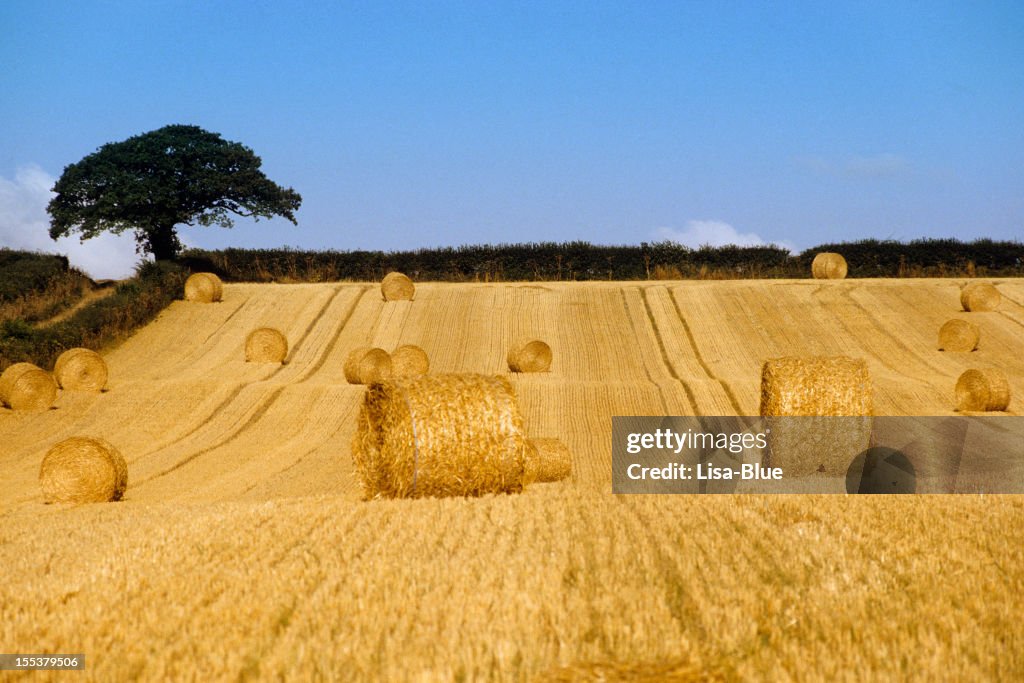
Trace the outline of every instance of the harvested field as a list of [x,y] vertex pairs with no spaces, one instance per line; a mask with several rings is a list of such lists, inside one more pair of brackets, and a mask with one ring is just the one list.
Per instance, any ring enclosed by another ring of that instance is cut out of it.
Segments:
[[[86,680],[177,679],[528,680],[569,667],[580,670],[678,663],[678,668],[743,680],[930,679],[1024,679],[1024,497],[612,496],[610,490],[612,415],[757,415],[763,360],[792,354],[864,358],[873,381],[875,415],[956,415],[953,385],[967,367],[1000,366],[1010,380],[1009,415],[1024,413],[1024,281],[997,278],[1001,307],[983,315],[986,342],[968,358],[936,350],[935,331],[960,309],[960,289],[953,280],[852,280],[417,285],[415,301],[383,301],[378,284],[224,285],[222,303],[202,307],[179,300],[121,346],[103,354],[110,370],[106,394],[62,392],[51,411],[24,413],[0,408],[0,642],[5,652],[86,652]],[[349,451],[366,387],[344,382],[347,351],[364,345],[392,349],[408,342],[428,352],[431,373],[498,373],[514,384],[527,435],[557,435],[573,454],[572,476],[563,482],[530,485],[523,494],[468,499],[363,501]],[[121,503],[44,506],[38,479],[42,456],[58,441],[78,434],[103,438],[126,457],[129,485]],[[262,325],[279,329],[291,343],[287,365],[245,363],[238,341]],[[535,334],[560,351],[547,374],[509,373],[506,354],[511,342]]]

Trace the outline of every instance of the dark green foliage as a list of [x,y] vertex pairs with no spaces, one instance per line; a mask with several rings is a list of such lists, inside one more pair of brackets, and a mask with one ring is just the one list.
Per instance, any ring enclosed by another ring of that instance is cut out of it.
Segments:
[[769,277],[762,267],[777,268],[788,259],[786,250],[774,247],[735,247],[693,250],[678,244],[667,242],[629,246],[600,246],[580,241],[561,244],[549,243],[482,245],[420,250],[404,252],[348,251],[247,250],[233,249],[218,251],[189,250],[182,255],[188,264],[210,270],[228,280],[261,282],[288,281],[380,280],[388,271],[399,270],[420,281],[527,280],[621,280],[646,279],[657,266],[684,266],[695,275],[702,265],[731,270],[735,277],[748,276],[754,271]]
[[27,361],[47,369],[51,368],[58,355],[66,349],[81,346],[98,349],[122,338],[152,319],[172,301],[180,297],[187,274],[180,266],[166,261],[140,267],[136,279],[120,284],[115,293],[86,306],[64,321],[45,327],[33,327],[19,320],[5,321],[0,329],[0,370],[16,362]]
[[232,227],[231,214],[255,218],[279,215],[296,224],[294,213],[301,204],[301,196],[290,188],[282,188],[268,179],[260,170],[261,160],[251,149],[195,126],[171,125],[118,142],[106,144],[77,163],[67,166],[54,187],[56,195],[48,205],[51,221],[50,236],[55,239],[78,231],[86,239],[108,230],[117,233],[133,229],[140,251],[150,252],[159,260],[174,258],[182,248],[174,228],[179,224]]
[[86,291],[92,287],[92,283],[86,275],[74,268],[70,268],[66,257],[40,253],[0,249],[0,321],[20,319],[30,324],[47,319],[67,309]]
[[906,243],[889,240],[883,241],[870,239],[849,243],[824,244],[799,254],[800,263],[808,268],[816,253],[823,251],[833,251],[843,254],[849,266],[848,277],[878,277],[937,276],[981,273],[1011,275],[1024,273],[1024,244],[1017,242],[997,241],[982,239],[967,243],[952,239],[916,240]]
[[295,281],[380,280],[388,271],[399,270],[420,281],[455,281],[494,280],[517,281],[558,280],[640,280],[661,277],[705,278],[808,278],[812,257],[823,250],[842,253],[850,266],[850,277],[882,277],[980,275],[1024,275],[1024,243],[986,240],[967,243],[945,239],[904,243],[874,240],[820,245],[795,256],[776,246],[741,247],[731,246],[692,249],[673,242],[643,243],[638,246],[600,246],[582,242],[485,245],[398,252],[362,251],[330,251],[308,252],[289,249],[259,250],[187,251],[182,259],[191,269],[213,271],[226,280],[258,282]]
[[9,319],[0,323],[0,338],[7,338],[15,340],[31,340],[35,332],[32,325],[20,319]]
[[10,250],[6,248],[0,248],[0,302],[13,300],[30,293],[43,291],[53,282],[69,272],[69,264],[66,257],[32,252]]

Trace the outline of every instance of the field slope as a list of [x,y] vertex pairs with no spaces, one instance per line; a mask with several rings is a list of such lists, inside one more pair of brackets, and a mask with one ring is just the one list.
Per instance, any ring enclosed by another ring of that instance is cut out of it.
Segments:
[[[1024,498],[1015,496],[891,497],[628,497],[611,495],[611,416],[757,414],[759,369],[764,358],[793,354],[847,354],[868,361],[879,415],[952,415],[954,380],[967,366],[998,365],[1011,377],[1011,415],[1024,413],[1024,281],[997,280],[1004,302],[995,313],[961,313],[957,280],[754,281],[635,283],[421,284],[413,302],[384,302],[374,284],[227,285],[221,304],[176,303],[107,356],[110,390],[98,396],[64,393],[54,409],[41,414],[0,413],[0,652],[86,652],[88,679],[212,679],[531,680],[651,673],[688,679],[1024,679]],[[433,372],[504,373],[509,342],[528,333],[547,340],[556,354],[550,374],[512,377],[530,435],[561,437],[575,454],[571,481],[533,487],[524,494],[470,500],[362,501],[348,450],[364,388],[343,383],[345,354],[355,346],[419,344],[430,354]],[[37,482],[40,459],[52,444],[71,435],[97,435],[118,446],[130,464],[127,500],[114,505],[44,506]],[[291,341],[288,362],[279,366],[245,364],[242,349],[249,330],[277,326]],[[983,328],[983,348],[970,355],[936,351],[937,328],[949,318],[969,316]]]

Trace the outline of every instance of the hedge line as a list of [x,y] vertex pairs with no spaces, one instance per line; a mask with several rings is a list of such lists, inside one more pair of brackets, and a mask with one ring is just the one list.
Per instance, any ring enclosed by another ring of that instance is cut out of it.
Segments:
[[193,270],[211,270],[227,280],[255,282],[294,281],[378,280],[391,270],[399,270],[420,281],[515,280],[635,280],[663,277],[772,278],[810,277],[810,262],[819,251],[838,251],[849,261],[849,277],[1024,275],[1024,243],[986,240],[962,242],[950,238],[904,242],[871,240],[820,245],[794,255],[777,246],[689,248],[673,242],[643,243],[637,246],[600,246],[583,242],[482,245],[408,251],[304,251],[289,249],[228,249],[220,251],[191,250],[184,253],[182,262]]

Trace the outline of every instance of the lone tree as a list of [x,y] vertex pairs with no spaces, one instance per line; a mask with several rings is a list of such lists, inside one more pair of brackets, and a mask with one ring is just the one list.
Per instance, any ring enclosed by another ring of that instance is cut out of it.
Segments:
[[178,224],[230,227],[234,224],[230,214],[258,219],[279,215],[297,225],[294,214],[301,204],[301,196],[291,188],[282,188],[267,178],[260,169],[261,159],[248,147],[196,126],[171,125],[104,146],[78,162],[67,166],[53,188],[57,195],[47,204],[51,222],[49,234],[54,239],[80,231],[82,241],[108,230],[115,233],[134,230],[139,252],[149,251],[157,260],[175,259],[182,246],[174,229]]

